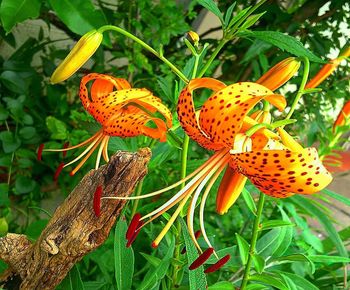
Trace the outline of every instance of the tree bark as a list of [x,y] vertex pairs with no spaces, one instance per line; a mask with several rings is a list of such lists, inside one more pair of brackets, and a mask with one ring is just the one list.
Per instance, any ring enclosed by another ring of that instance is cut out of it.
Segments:
[[93,199],[96,188],[100,185],[104,188],[102,196],[127,196],[132,193],[136,185],[147,173],[147,165],[151,154],[149,149],[141,149],[137,153],[117,152],[111,159],[109,163],[96,170],[90,170],[61,205],[57,208],[54,214],[36,242],[32,243],[23,235],[9,233],[4,237],[0,239],[0,258],[8,264],[9,268],[0,278],[5,289],[31,289],[54,289],[62,281],[74,264],[80,260],[87,254],[101,245],[107,238],[126,201],[122,200],[102,200],[100,217],[96,217],[93,208]]

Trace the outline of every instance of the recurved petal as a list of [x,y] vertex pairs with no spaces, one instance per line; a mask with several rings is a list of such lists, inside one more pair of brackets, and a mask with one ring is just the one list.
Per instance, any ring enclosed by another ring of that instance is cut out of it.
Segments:
[[128,112],[127,104],[133,103],[137,103],[137,100],[144,98],[148,96],[152,95],[152,93],[145,89],[139,89],[133,88],[131,89],[114,91],[90,103],[87,110],[96,120],[102,124],[104,123],[113,116],[119,111],[122,110],[122,112]]
[[296,152],[288,150],[271,150],[255,151],[233,154],[231,156],[238,171],[248,177],[256,187],[266,194],[276,197],[284,198],[294,194],[313,194],[323,189],[332,181],[332,177],[320,160],[316,148],[306,148]]
[[[114,116],[107,121],[104,125],[103,129],[105,134],[111,136],[128,137],[132,137],[136,136],[143,135],[153,138],[158,139],[163,143],[166,139],[166,135],[167,129],[166,125],[164,121],[158,118],[154,118],[146,114],[140,113],[126,114],[128,113],[122,113],[122,114]],[[154,128],[150,127],[152,121],[154,124]]]
[[188,85],[184,88],[179,96],[177,110],[179,120],[183,128],[188,135],[202,146],[208,149],[218,150],[223,147],[222,145],[213,143],[207,136],[203,131],[198,122],[194,105],[193,98],[193,91],[199,88],[208,88],[216,92],[226,87],[225,84],[215,79],[209,78],[202,78],[200,79],[194,79],[190,81]]
[[199,120],[200,127],[209,137],[214,143],[221,144],[228,147],[232,147],[235,135],[241,130],[244,121],[248,113],[257,103],[263,99],[265,99],[281,109],[285,107],[286,103],[284,97],[280,95],[274,95],[272,91],[261,85],[249,82],[245,82],[243,83],[238,83],[228,86],[214,94],[205,102],[201,109]]
[[[114,88],[118,90],[130,89],[131,87],[128,81],[122,78],[116,78],[112,76],[108,75],[95,73],[92,73],[87,75],[82,78],[79,91],[79,95],[85,109],[87,109],[92,101],[96,101],[112,92]],[[93,81],[91,88],[91,93],[90,96],[86,84],[91,81]]]
[[229,165],[226,169],[225,173],[221,182],[217,193],[216,204],[216,211],[221,215],[226,213],[229,209],[235,202],[241,193],[243,189],[247,179],[245,176],[236,171],[232,168]]
[[170,128],[172,127],[172,114],[170,110],[162,103],[161,99],[152,95],[141,99],[135,100],[136,103],[143,107],[152,112],[158,112],[162,115],[163,115],[166,120],[166,123],[169,129]]

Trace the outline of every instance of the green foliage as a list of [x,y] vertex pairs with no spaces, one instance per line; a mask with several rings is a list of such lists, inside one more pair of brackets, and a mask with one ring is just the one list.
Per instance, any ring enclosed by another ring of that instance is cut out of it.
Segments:
[[[289,56],[309,57],[312,77],[329,57],[329,53],[341,47],[349,38],[341,33],[342,22],[349,17],[348,1],[330,1],[328,13],[319,16],[320,2],[308,0],[296,1],[275,1],[264,4],[254,11],[255,1],[193,1],[185,7],[172,0],[148,1],[72,1],[2,0],[0,6],[1,31],[2,42],[12,48],[1,55],[0,93],[0,236],[10,232],[23,233],[33,240],[37,239],[48,221],[49,215],[94,164],[94,156],[73,178],[67,174],[73,167],[65,168],[57,182],[53,182],[53,175],[59,163],[72,160],[85,149],[69,151],[66,157],[56,152],[43,152],[42,162],[36,160],[36,150],[42,142],[48,148],[61,148],[66,141],[73,145],[80,143],[99,130],[99,125],[82,108],[77,92],[81,76],[91,71],[105,73],[130,80],[134,87],[150,89],[173,111],[174,125],[165,143],[153,142],[148,137],[124,138],[112,137],[108,148],[110,155],[118,150],[134,151],[152,144],[152,158],[149,164],[149,174],[144,178],[142,195],[172,184],[180,179],[180,160],[184,135],[176,116],[176,105],[179,94],[185,84],[172,73],[171,69],[139,45],[124,36],[110,32],[105,34],[103,45],[83,68],[63,84],[50,85],[49,78],[56,66],[68,53],[72,44],[85,32],[107,24],[120,26],[145,41],[177,66],[187,78],[191,78],[196,57],[190,55],[183,38],[189,30],[197,31],[195,19],[203,10],[209,10],[219,19],[221,26],[212,30],[217,31],[224,29],[225,45],[208,68],[206,75],[218,78],[226,83],[257,79],[273,65]],[[169,216],[165,215],[146,226],[131,248],[124,248],[127,221],[120,220],[106,242],[74,267],[58,289],[197,289],[224,290],[239,288],[250,251],[250,242],[254,219],[257,213],[257,190],[250,183],[246,186],[236,203],[224,216],[218,216],[215,211],[215,194],[218,188],[218,181],[210,193],[205,210],[205,225],[209,239],[220,258],[230,253],[232,259],[217,272],[205,276],[202,270],[218,261],[213,255],[206,264],[191,272],[187,267],[199,256],[182,219],[170,230],[156,251],[150,247],[152,241],[159,233]],[[344,265],[349,263],[347,244],[350,240],[350,227],[338,231],[327,205],[335,200],[349,206],[349,198],[325,189],[320,195],[313,198],[297,196],[282,200],[267,197],[258,233],[257,245],[247,289],[334,289],[344,287]],[[327,155],[335,149],[341,149],[342,139],[336,140],[332,128],[334,118],[344,101],[349,99],[348,66],[341,66],[320,87],[324,90],[306,94],[293,116],[298,122],[286,126],[299,135],[305,146],[318,145],[320,154]],[[58,37],[41,30],[22,41],[17,38],[15,26],[30,18],[42,19],[52,30],[59,30]],[[192,172],[213,155],[190,140],[187,172]],[[206,32],[200,38],[198,72],[203,69],[218,45],[218,40],[209,38]],[[177,191],[165,193],[155,200],[141,200],[136,209],[142,213],[147,213],[159,206]],[[195,97],[196,109],[208,98],[210,92],[204,90]],[[278,92],[285,94],[289,105],[296,93],[284,88]],[[125,209],[126,220],[130,222],[132,202]],[[291,79],[290,84],[300,85],[300,74]],[[198,241],[201,247],[208,247],[201,236]],[[272,111],[273,117],[277,119],[280,113]],[[1,270],[5,270],[7,265],[0,263]],[[185,246],[187,254],[180,254]],[[311,221],[318,220],[316,227]]]

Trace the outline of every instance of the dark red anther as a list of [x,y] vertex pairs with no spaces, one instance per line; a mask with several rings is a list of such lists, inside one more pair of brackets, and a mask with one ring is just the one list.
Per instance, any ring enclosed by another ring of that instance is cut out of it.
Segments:
[[[194,233],[194,235],[196,239],[196,240],[200,237],[201,233],[201,232],[202,231],[198,230]],[[185,254],[187,250],[186,251],[186,247],[183,247],[182,252],[181,250],[181,254]]]
[[126,239],[129,240],[134,233],[137,228],[138,227],[141,216],[141,214],[140,213],[136,213],[133,217],[127,230],[126,235]]
[[38,149],[37,156],[37,160],[40,161],[42,160],[42,153],[44,148],[44,144],[41,144]]
[[205,270],[204,272],[207,273],[215,272],[216,271],[225,265],[230,259],[230,255],[229,254],[225,256],[219,260],[217,262],[206,269]]
[[97,218],[98,217],[99,217],[101,213],[101,202],[102,190],[102,186],[98,185],[96,189],[94,195],[93,202],[93,206],[94,212]]
[[193,270],[199,267],[207,261],[210,257],[213,254],[214,250],[213,248],[209,248],[203,252],[189,267],[190,270]]
[[127,244],[126,245],[127,248],[129,248],[135,240],[139,233],[142,227],[143,223],[143,221],[139,221],[138,226],[135,231],[134,231],[132,235],[128,240]]
[[[63,150],[64,149],[68,148],[69,144],[69,142],[65,142],[63,146]],[[62,154],[63,158],[65,158],[67,154],[67,151],[63,151]]]
[[57,168],[54,174],[53,179],[55,181],[57,181],[60,174],[64,166],[64,164],[62,161]]

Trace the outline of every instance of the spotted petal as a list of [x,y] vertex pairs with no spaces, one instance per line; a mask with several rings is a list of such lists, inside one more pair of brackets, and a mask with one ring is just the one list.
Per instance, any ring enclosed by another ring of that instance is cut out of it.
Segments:
[[[128,137],[132,137],[140,135],[144,135],[153,138],[158,139],[162,142],[166,141],[166,135],[167,129],[166,125],[164,121],[158,118],[153,118],[147,114],[137,113],[132,114],[124,113],[120,113],[122,114],[116,115],[108,120],[104,127],[104,133],[110,136]],[[147,125],[152,121],[155,124],[157,128],[152,128]]]
[[301,194],[311,194],[319,191],[326,187],[331,182],[332,177],[321,162],[315,148],[306,148],[296,152],[288,150],[274,150],[252,151],[250,152],[231,154],[232,160],[231,164],[235,165],[238,171],[248,177],[256,187],[266,194],[276,197],[287,197],[296,193]]
[[[127,89],[131,88],[131,87],[128,81],[122,78],[116,78],[112,76],[108,75],[95,73],[92,73],[87,75],[82,78],[80,86],[79,95],[83,104],[84,108],[87,109],[91,101],[95,101],[104,96],[110,93],[115,89],[120,90]],[[86,84],[94,79],[94,81],[91,87],[91,95],[89,96],[88,90]]]
[[213,143],[207,136],[203,131],[201,127],[198,122],[194,105],[193,98],[193,91],[200,88],[208,88],[216,92],[226,87],[225,84],[215,79],[209,78],[203,78],[199,79],[194,79],[190,81],[188,85],[184,88],[179,96],[177,110],[179,120],[183,128],[188,135],[202,146],[208,149],[218,150],[222,148],[222,145]]
[[247,116],[248,113],[260,100],[265,99],[275,105],[278,109],[283,110],[286,105],[285,99],[283,96],[274,94],[272,91],[261,85],[254,83],[247,82],[243,83],[238,83],[228,86],[212,95],[204,104],[201,110],[199,120],[200,126],[205,133],[214,143],[222,145],[226,147],[232,147],[235,136],[241,130],[244,120]]

